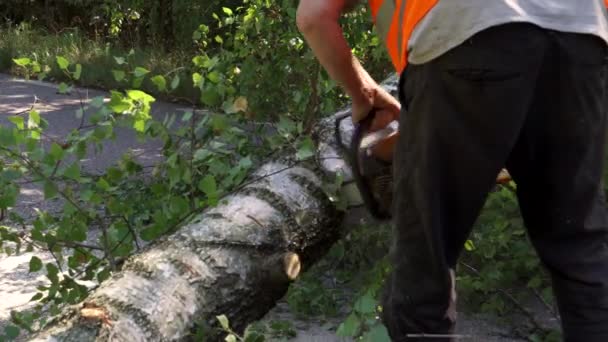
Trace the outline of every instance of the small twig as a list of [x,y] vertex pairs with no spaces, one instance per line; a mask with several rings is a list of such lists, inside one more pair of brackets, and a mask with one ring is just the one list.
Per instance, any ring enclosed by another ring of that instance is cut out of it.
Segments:
[[182,101],[193,106],[196,106],[196,102],[191,100],[191,99],[183,97],[177,96],[171,96],[171,98],[177,101]]
[[426,334],[423,333],[419,334],[406,334],[406,338],[442,338],[457,339],[472,338],[472,336],[470,335],[449,334]]
[[282,173],[291,169],[295,167],[300,162],[296,162],[291,165],[281,169],[275,171],[264,175],[253,179],[250,181],[242,184],[238,187],[231,191],[225,194],[226,195],[234,194],[234,193],[239,191],[248,186],[257,182],[273,176]]
[[[116,264],[114,258],[112,254],[112,251],[108,251],[109,247],[109,237],[107,231],[107,227],[103,224],[101,224],[102,233],[103,239],[103,244],[104,248],[103,248],[105,256],[110,264],[112,271],[116,271]],[[129,232],[127,235],[131,233]]]
[[546,308],[551,314],[554,318],[559,319],[559,318],[553,306],[546,301],[542,296],[536,289],[532,289],[532,291],[535,296]]
[[[49,182],[53,181],[48,177],[40,170],[39,170],[37,166],[28,159],[17,153],[8,148],[2,147],[0,145],[0,150],[4,150],[14,157],[19,159],[29,167],[33,171],[43,180]],[[62,190],[57,187],[57,192],[66,200],[75,207],[78,211],[86,216],[87,212],[84,209]]]
[[137,235],[130,222],[125,216],[122,216],[122,218],[126,224],[130,232],[131,233],[135,243],[137,251],[141,250],[140,249],[140,246],[138,240]]
[[51,179],[55,177],[57,172],[58,172],[60,166],[62,162],[62,160],[58,160],[55,164],[55,165],[52,171],[50,176],[48,177],[51,178]]
[[246,215],[246,217],[250,219],[255,223],[261,228],[263,229],[267,229],[268,228],[263,225],[263,223],[262,225],[260,221],[251,215]]
[[73,249],[82,248],[87,248],[85,249],[104,251],[102,247],[86,244],[69,241],[61,241],[57,243],[64,246],[62,247],[75,248]]
[[314,114],[317,110],[319,104],[318,81],[321,67],[320,63],[316,62],[313,71],[313,75],[310,79],[311,96],[306,108],[305,113],[305,126],[304,128],[306,133],[309,133],[312,129]]
[[[120,241],[120,242],[113,247],[109,252],[112,253],[121,246],[126,239],[130,236],[130,232],[127,232]],[[101,262],[107,258],[107,252],[104,252],[104,257],[98,259],[89,266],[90,267],[94,267],[98,266]],[[85,269],[75,274],[72,278],[76,279],[84,273],[86,272],[86,266]]]
[[[195,173],[194,166],[194,159],[196,138],[195,134],[196,116],[196,108],[193,104],[192,111],[192,115],[190,119],[190,156],[189,161],[190,177],[193,177]],[[195,200],[196,185],[191,181],[190,196],[190,209],[193,210],[196,208],[196,198]]]
[[[534,326],[535,329],[541,331],[545,331],[541,324],[533,313],[528,309],[523,306],[514,296],[503,289],[497,289],[491,292],[501,293],[505,297],[518,309],[527,317]],[[459,263],[472,272],[478,277],[483,278],[482,274],[478,270],[464,262]]]
[[19,116],[27,114],[31,112],[35,107],[38,102],[38,98],[39,99],[35,94],[34,97],[34,102],[30,107],[30,108],[24,111],[16,113],[15,116]]
[[50,254],[51,254],[57,265],[60,272],[63,273],[63,268],[60,262],[55,254],[52,250],[52,249],[54,245],[50,245],[49,247],[48,245],[48,250]]
[[85,120],[85,113],[86,109],[84,104],[83,99],[81,92],[77,90],[76,92],[78,93],[80,105],[82,112],[81,121],[77,129],[77,130],[81,130],[84,126]]
[[184,69],[186,68],[184,67],[178,67],[176,68],[172,70],[171,70],[164,74],[165,77],[167,77],[172,74]]

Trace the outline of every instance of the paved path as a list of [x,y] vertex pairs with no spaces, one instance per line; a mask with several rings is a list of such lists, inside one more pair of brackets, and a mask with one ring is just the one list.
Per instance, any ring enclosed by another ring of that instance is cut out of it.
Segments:
[[[81,95],[86,105],[92,99],[99,96],[106,96],[107,92],[96,90],[76,88],[70,95],[59,94],[55,85],[49,83],[16,79],[4,74],[0,74],[0,123],[7,123],[6,117],[27,111],[33,105],[50,124],[47,133],[54,138],[63,136],[79,125],[80,121],[76,117],[76,111],[81,108]],[[160,143],[151,142],[144,144],[138,143],[134,135],[126,129],[117,129],[117,136],[115,141],[106,143],[104,152],[92,159],[85,161],[83,167],[90,172],[102,171],[114,162],[125,152],[131,149],[139,156],[139,160],[145,163],[152,163],[158,160],[160,148]],[[158,101],[152,105],[152,116],[161,120],[166,114],[182,113],[191,109],[187,107]],[[84,118],[92,113],[87,112]]]

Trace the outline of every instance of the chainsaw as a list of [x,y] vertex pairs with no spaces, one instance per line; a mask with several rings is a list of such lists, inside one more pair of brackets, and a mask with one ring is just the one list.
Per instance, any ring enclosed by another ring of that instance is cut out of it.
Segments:
[[336,118],[335,132],[337,141],[346,152],[348,161],[351,167],[354,180],[364,205],[374,218],[381,220],[390,220],[392,216],[391,212],[393,188],[392,155],[394,142],[399,132],[399,123],[395,119],[383,128],[375,131],[370,130],[377,112],[373,111],[359,122],[354,124],[354,129],[350,144],[348,146],[342,142],[340,128],[341,121],[350,117],[349,113]]
[[[399,133],[399,120],[392,120],[383,128],[372,131],[371,127],[377,113],[373,109],[368,116],[355,124],[349,147],[343,144],[340,128],[342,120],[350,117],[349,113],[336,117],[335,134],[338,144],[346,151],[348,156],[347,160],[350,164],[354,180],[363,201],[364,205],[373,217],[379,220],[390,220],[392,216],[393,182],[392,156]],[[507,170],[503,168],[497,176],[496,183],[505,185],[510,182],[511,178]]]

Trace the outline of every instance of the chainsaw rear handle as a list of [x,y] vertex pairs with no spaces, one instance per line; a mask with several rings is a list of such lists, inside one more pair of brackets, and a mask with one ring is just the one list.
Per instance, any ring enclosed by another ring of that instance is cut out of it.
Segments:
[[351,161],[351,168],[356,185],[365,204],[372,216],[380,220],[386,220],[391,219],[390,210],[382,210],[379,203],[375,198],[369,181],[362,173],[363,168],[361,164],[361,153],[360,146],[361,140],[367,131],[368,133],[377,111],[373,109],[368,115],[357,123],[354,124],[354,132],[351,140],[349,157]]

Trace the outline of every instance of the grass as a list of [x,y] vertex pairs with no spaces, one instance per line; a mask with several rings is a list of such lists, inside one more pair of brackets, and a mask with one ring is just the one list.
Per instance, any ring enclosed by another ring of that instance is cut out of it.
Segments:
[[[0,72],[8,73],[17,76],[24,76],[23,71],[13,63],[13,59],[26,57],[50,67],[48,75],[45,80],[53,82],[63,82],[69,80],[58,68],[55,60],[56,56],[63,56],[74,64],[81,64],[83,68],[82,76],[77,85],[88,87],[106,89],[123,89],[129,86],[125,81],[117,82],[111,71],[120,69],[127,71],[132,70],[136,67],[142,67],[150,71],[150,75],[162,74],[172,76],[176,73],[180,74],[181,81],[179,86],[173,93],[174,98],[181,98],[194,99],[196,95],[187,69],[182,67],[191,64],[191,59],[194,55],[194,51],[165,51],[161,48],[117,47],[107,43],[87,37],[76,29],[67,29],[57,34],[52,34],[40,29],[35,29],[26,24],[0,28]],[[142,84],[142,89],[160,98],[167,100],[172,99],[163,94],[158,92],[153,84],[148,80]],[[114,57],[121,57],[128,61],[128,65],[119,65]]]

